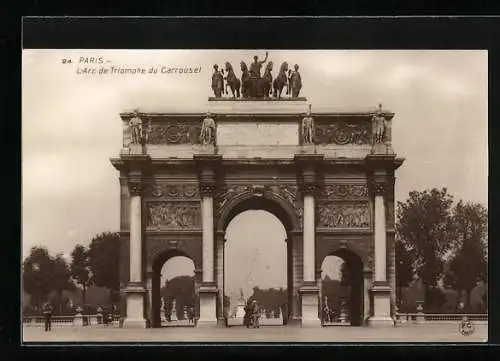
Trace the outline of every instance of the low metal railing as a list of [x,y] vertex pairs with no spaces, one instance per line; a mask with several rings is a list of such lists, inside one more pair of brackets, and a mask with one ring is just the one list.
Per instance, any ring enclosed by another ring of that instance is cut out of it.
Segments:
[[[120,315],[113,315],[112,318],[108,318],[107,323],[104,319],[103,315],[98,314],[90,315],[86,315],[79,314],[71,316],[52,316],[51,321],[52,326],[91,326],[102,325],[115,326],[119,325],[120,321]],[[23,326],[44,326],[45,322],[45,316],[23,316]]]
[[418,313],[396,313],[395,318],[397,323],[427,323],[454,322],[460,322],[465,316],[469,321],[476,322],[488,322],[488,314],[463,314],[459,313],[455,314],[429,314],[422,313],[416,312]]

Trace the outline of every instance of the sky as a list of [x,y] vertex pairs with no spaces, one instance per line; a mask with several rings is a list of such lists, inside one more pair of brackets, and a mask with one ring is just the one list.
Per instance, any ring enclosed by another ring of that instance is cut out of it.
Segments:
[[[52,254],[61,252],[68,255],[77,243],[87,245],[99,231],[119,231],[119,189],[118,174],[108,159],[118,156],[122,145],[122,123],[118,113],[138,108],[144,112],[206,112],[207,97],[211,96],[210,82],[213,64],[223,65],[228,60],[237,69],[241,60],[249,64],[254,55],[264,58],[266,50],[23,50],[22,74],[22,256],[27,257],[30,248],[36,245],[46,246]],[[488,132],[487,125],[488,55],[486,51],[447,50],[389,51],[321,50],[291,51],[269,49],[269,59],[275,63],[274,75],[282,61],[299,64],[303,82],[302,95],[308,98],[314,112],[374,108],[379,104],[395,113],[393,121],[393,147],[397,155],[407,160],[397,172],[396,201],[404,201],[410,191],[445,186],[455,198],[480,202],[487,205],[488,187]],[[267,232],[259,233],[253,242],[260,251],[257,262],[266,266],[279,253],[280,223],[262,212],[234,219],[229,228],[236,227],[234,243],[244,243],[253,232],[260,232],[258,225],[264,222],[278,243],[271,255],[265,255]],[[114,74],[81,74],[85,66],[94,68],[96,64],[78,64],[80,58],[103,57],[104,67],[141,68],[160,67],[157,74],[132,75]],[[161,74],[161,66],[201,68],[197,74]],[[244,279],[248,270],[242,265],[236,279]],[[62,59],[71,59],[72,63],[63,64]]]

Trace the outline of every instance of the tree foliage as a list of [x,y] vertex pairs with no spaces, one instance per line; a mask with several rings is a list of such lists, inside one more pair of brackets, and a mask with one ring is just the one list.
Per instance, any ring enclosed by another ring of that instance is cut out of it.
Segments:
[[400,240],[408,250],[414,252],[415,261],[414,265],[416,272],[423,281],[426,289],[426,304],[429,300],[429,289],[436,286],[443,273],[444,262],[443,257],[452,245],[451,240],[453,233],[453,226],[451,210],[453,203],[453,196],[448,193],[446,188],[439,190],[435,188],[430,190],[410,192],[409,197],[405,202],[398,202],[397,213],[398,218],[396,229]]
[[25,292],[29,294],[31,298],[31,305],[40,308],[43,302],[47,301],[49,294],[55,291],[58,296],[58,302],[61,303],[62,299],[62,293],[65,289],[71,291],[74,286],[71,281],[69,267],[62,254],[58,254],[55,258],[50,256],[46,247],[36,246],[31,249],[30,254],[23,262],[22,272],[23,287]]
[[87,249],[83,245],[77,244],[73,250],[71,254],[72,260],[70,267],[72,277],[75,282],[82,287],[82,292],[83,304],[87,303],[86,302],[86,291],[90,283],[90,273],[88,253]]
[[23,269],[22,278],[24,291],[31,296],[31,305],[39,307],[46,299],[49,294],[54,288],[52,270],[52,260],[48,252],[47,248],[39,246],[31,248],[30,255],[24,260],[22,269]]
[[262,308],[269,312],[276,310],[281,307],[287,303],[287,291],[282,287],[278,288],[274,288],[262,289],[256,286],[254,286],[252,295],[247,299],[250,301],[256,300]]
[[399,240],[396,240],[395,245],[395,259],[396,275],[397,299],[401,301],[402,289],[409,286],[413,279],[415,273],[413,265],[414,263],[414,252],[408,250],[404,243]]
[[88,256],[88,262],[91,274],[91,282],[98,286],[110,289],[110,297],[113,302],[117,301],[117,296],[120,289],[119,268],[119,233],[104,232],[96,236],[91,240],[87,254]]
[[445,284],[459,291],[465,291],[467,295],[466,303],[469,303],[471,290],[476,286],[478,280],[486,280],[487,272],[487,262],[485,248],[487,233],[488,212],[484,206],[478,203],[460,201],[453,210],[453,222],[455,226],[455,230],[453,244],[453,252],[444,280]]
[[183,312],[185,306],[192,308],[195,306],[195,281],[193,276],[178,276],[166,281],[164,287],[162,287],[160,292],[161,296],[165,301],[165,310],[166,314],[171,313],[174,298],[176,301],[176,311],[178,319],[183,319]]

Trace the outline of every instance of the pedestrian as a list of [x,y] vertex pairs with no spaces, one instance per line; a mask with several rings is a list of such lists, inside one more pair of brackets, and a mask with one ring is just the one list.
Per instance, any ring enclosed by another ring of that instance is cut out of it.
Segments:
[[256,300],[253,300],[252,305],[252,327],[255,328],[260,328],[259,322],[260,314],[260,309],[258,304]]
[[52,306],[50,303],[46,303],[43,308],[43,312],[45,323],[45,331],[51,331],[52,314],[53,310]]
[[188,310],[188,316],[189,324],[194,323],[194,311],[193,307],[189,307]]
[[248,328],[250,328],[251,324],[252,316],[251,310],[252,312],[251,305],[251,301],[249,300],[246,304],[244,308],[244,312],[245,312],[244,316],[243,325],[247,327]]

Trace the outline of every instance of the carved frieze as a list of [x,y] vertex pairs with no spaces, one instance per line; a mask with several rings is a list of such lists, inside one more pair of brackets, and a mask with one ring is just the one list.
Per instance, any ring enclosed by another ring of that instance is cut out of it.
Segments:
[[325,186],[321,196],[322,198],[331,199],[350,199],[354,200],[359,199],[367,199],[369,195],[368,188],[366,184],[331,184]]
[[200,144],[201,123],[170,122],[166,124],[152,124],[148,136],[148,143],[156,145],[175,144]]
[[356,123],[343,122],[331,123],[324,123],[316,124],[315,129],[315,144],[324,144],[347,145],[347,144],[360,145],[371,144],[371,124],[367,120],[366,122]]
[[201,212],[199,203],[185,202],[148,202],[147,205],[148,217],[147,224],[148,228],[157,229],[178,229],[201,228]]
[[319,206],[318,217],[318,226],[328,228],[366,228],[370,226],[370,216],[368,203],[358,204],[345,204],[329,203],[325,202]]
[[198,184],[185,184],[181,185],[177,184],[153,183],[155,184],[149,184],[145,186],[145,197],[166,198],[177,198],[182,199],[197,198],[199,195],[198,188]]

